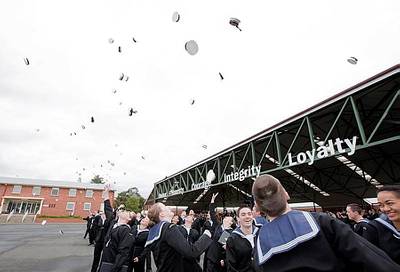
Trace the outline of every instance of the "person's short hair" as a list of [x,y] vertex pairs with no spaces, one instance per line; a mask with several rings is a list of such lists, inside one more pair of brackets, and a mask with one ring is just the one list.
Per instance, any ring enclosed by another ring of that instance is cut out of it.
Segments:
[[287,199],[286,192],[279,180],[274,177],[270,175],[262,175],[257,178],[254,183],[252,189],[252,193],[258,206],[260,211],[265,212],[269,216],[277,216],[281,214],[285,211],[287,204]]
[[350,208],[352,212],[358,212],[361,216],[362,212],[362,208],[359,204],[353,203],[349,204],[346,206]]
[[251,209],[249,210],[252,211],[251,207],[247,205],[243,205],[239,207],[237,211],[237,216],[239,216],[241,210],[245,208]]
[[392,192],[396,195],[396,197],[400,198],[400,185],[385,185],[377,189],[377,193],[385,191]]
[[151,207],[148,211],[148,217],[149,219],[157,224],[160,220],[159,216],[163,209],[161,203],[155,203],[155,204],[151,206]]

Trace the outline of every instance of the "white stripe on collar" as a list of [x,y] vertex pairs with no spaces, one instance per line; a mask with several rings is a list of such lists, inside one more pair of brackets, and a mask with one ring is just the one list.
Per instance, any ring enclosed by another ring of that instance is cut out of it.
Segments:
[[375,220],[382,224],[393,232],[395,238],[400,239],[400,232],[392,225],[386,221],[381,218],[376,218]]
[[319,230],[319,229],[311,214],[306,212],[302,212],[310,226],[312,230],[311,232],[298,237],[292,240],[285,244],[283,244],[279,246],[271,248],[265,255],[263,255],[260,244],[260,240],[258,236],[257,241],[257,245],[258,261],[259,265],[260,265],[267,261],[272,255],[286,251],[296,246],[300,243],[304,242],[314,237],[318,234]]
[[167,222],[165,221],[164,221],[160,223],[159,234],[158,232],[157,236],[152,239],[153,240],[146,241],[145,247],[151,244],[160,238],[161,236],[163,225]]
[[[242,232],[240,228],[235,229],[232,233],[234,233],[242,237],[243,238],[247,239],[245,234]],[[259,228],[255,226],[253,226],[253,230],[251,234],[254,236],[256,236],[256,234]]]

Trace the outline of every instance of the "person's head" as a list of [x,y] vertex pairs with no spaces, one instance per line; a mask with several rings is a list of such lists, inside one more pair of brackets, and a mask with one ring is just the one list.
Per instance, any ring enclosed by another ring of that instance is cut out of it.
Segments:
[[192,210],[190,210],[189,213],[190,216],[195,216],[195,212]]
[[346,208],[346,213],[349,219],[355,221],[359,220],[360,217],[362,217],[362,209],[360,205],[352,203],[353,204],[348,204]]
[[174,215],[171,220],[171,223],[176,224],[176,225],[179,224],[179,216],[178,215]]
[[157,224],[158,223],[161,221],[165,221],[170,222],[173,216],[173,213],[162,203],[158,202],[151,207],[148,212],[148,218],[152,221]]
[[140,220],[142,218],[142,214],[139,212],[135,214],[137,215],[136,216],[137,220]]
[[378,198],[378,204],[381,211],[382,212],[387,215],[390,220],[393,221],[400,222],[400,185],[387,185],[378,189],[377,200]]
[[120,211],[118,217],[118,223],[123,224],[127,224],[130,220],[131,219],[130,216],[130,212],[124,211]]
[[211,217],[210,212],[207,212],[206,216],[206,220],[211,220]]
[[251,227],[252,225],[253,219],[253,215],[252,210],[250,207],[246,206],[242,206],[238,209],[237,214],[238,223],[242,226],[246,228]]
[[254,197],[256,203],[257,209],[271,217],[276,217],[284,213],[287,207],[287,201],[290,199],[286,191],[281,184],[278,179],[270,175],[262,175],[257,178],[254,183],[252,189],[252,193]]
[[182,211],[180,216],[181,218],[185,218],[186,216],[186,211]]
[[148,217],[145,217],[141,219],[140,222],[140,226],[143,228],[148,228],[150,220]]
[[194,220],[193,216],[189,215],[187,217],[186,215],[185,221],[185,225],[187,226],[191,226]]
[[233,223],[234,223],[233,218],[234,217],[228,216],[227,216],[223,218],[223,225],[225,229],[232,227]]

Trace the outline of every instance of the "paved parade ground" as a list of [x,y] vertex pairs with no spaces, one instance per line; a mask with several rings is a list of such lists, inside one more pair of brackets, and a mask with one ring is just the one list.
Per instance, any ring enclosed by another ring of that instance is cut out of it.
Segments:
[[[86,229],[86,224],[48,224],[43,226],[39,224],[21,225],[0,224],[0,270],[9,272],[14,271],[30,271],[35,272],[54,271],[61,272],[68,271],[73,272],[90,271],[94,247],[88,245],[88,240],[82,239]],[[63,234],[59,231],[62,230]]]

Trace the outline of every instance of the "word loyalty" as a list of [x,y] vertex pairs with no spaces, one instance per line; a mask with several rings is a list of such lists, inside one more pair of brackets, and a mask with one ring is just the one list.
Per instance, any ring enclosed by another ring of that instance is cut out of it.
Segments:
[[[333,140],[328,140],[327,145],[322,145],[315,149],[310,150],[312,151],[301,152],[294,156],[290,153],[288,155],[288,161],[290,166],[305,163],[308,159],[308,165],[312,165],[317,157],[319,159],[335,155],[335,153],[346,153],[350,156],[355,153],[356,143],[357,137],[355,136],[351,139],[346,139],[342,140],[338,138],[336,138],[334,143]],[[348,147],[349,151],[345,151]],[[345,146],[341,145],[345,143]]]

